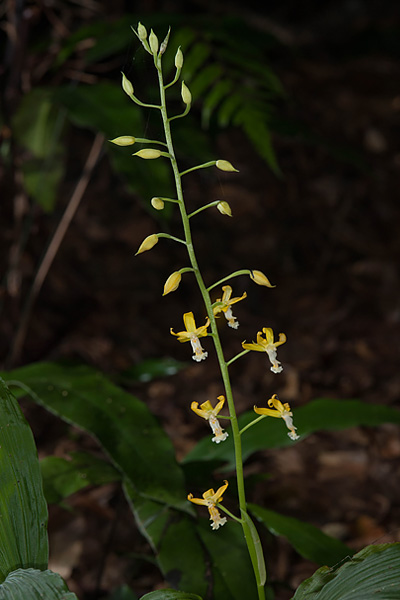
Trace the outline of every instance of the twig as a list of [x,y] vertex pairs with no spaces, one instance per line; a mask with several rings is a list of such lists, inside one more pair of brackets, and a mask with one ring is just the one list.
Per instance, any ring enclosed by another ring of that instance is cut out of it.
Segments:
[[104,139],[103,134],[97,134],[94,140],[81,176],[47,248],[36,274],[24,307],[22,316],[17,329],[6,363],[7,368],[13,365],[18,359],[22,350],[26,336],[32,310],[33,306],[55,257],[85,192],[101,152]]

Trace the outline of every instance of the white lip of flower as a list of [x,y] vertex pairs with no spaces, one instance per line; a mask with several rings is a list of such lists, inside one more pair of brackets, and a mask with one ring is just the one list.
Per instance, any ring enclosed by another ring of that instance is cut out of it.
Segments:
[[282,414],[283,421],[284,420],[287,427],[290,431],[288,433],[289,438],[293,440],[293,441],[298,440],[300,436],[296,433],[296,428],[293,423],[293,413],[291,412],[286,412]]
[[281,365],[280,361],[277,360],[277,352],[276,347],[272,344],[268,344],[266,347],[266,351],[267,353],[272,366],[271,366],[270,370],[274,373],[279,373],[284,369]]
[[227,521],[226,517],[221,517],[220,513],[213,503],[211,503],[207,505],[209,510],[211,523],[210,525],[213,530],[215,530],[219,529],[219,527],[224,525]]
[[218,444],[222,441],[226,440],[228,436],[228,433],[223,431],[219,422],[217,418],[213,415],[211,415],[208,419],[211,428],[214,434],[212,441]]
[[201,360],[205,360],[208,356],[208,353],[203,349],[201,345],[198,337],[194,335],[193,334],[190,338],[190,342],[194,353],[192,357],[193,361],[200,362]]
[[228,322],[228,326],[232,328],[237,329],[239,326],[239,322],[238,322],[236,317],[233,315],[231,306],[229,306],[224,313],[225,317]]

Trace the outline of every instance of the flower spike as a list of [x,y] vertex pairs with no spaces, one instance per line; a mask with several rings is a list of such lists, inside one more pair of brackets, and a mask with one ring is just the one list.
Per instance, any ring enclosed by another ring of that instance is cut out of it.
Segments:
[[227,520],[225,517],[221,518],[221,516],[216,506],[218,503],[222,502],[223,498],[223,494],[228,486],[228,482],[224,479],[224,485],[219,488],[216,493],[212,488],[208,490],[202,494],[203,498],[194,498],[192,493],[187,496],[188,500],[195,504],[207,506],[210,516],[212,530],[217,530],[221,526],[225,524]]
[[263,328],[262,332],[257,332],[257,343],[249,343],[243,342],[242,347],[246,350],[250,350],[262,352],[266,352],[272,365],[270,370],[275,373],[280,373],[283,369],[280,362],[277,359],[277,352],[276,348],[280,345],[286,342],[286,335],[282,333],[279,334],[279,340],[275,342],[272,328]]
[[239,328],[239,323],[236,318],[233,314],[231,306],[236,303],[246,298],[247,296],[246,291],[241,297],[231,298],[232,290],[232,286],[222,286],[223,293],[222,298],[216,300],[217,305],[213,309],[214,315],[216,315],[220,312],[223,312],[227,321],[228,321],[228,326],[235,329]]
[[254,410],[257,414],[274,417],[281,418],[284,420],[286,425],[289,430],[288,436],[294,441],[300,438],[296,432],[296,428],[293,423],[293,414],[288,403],[282,404],[277,397],[275,393],[268,401],[268,406],[271,408],[259,408],[254,405]]
[[210,324],[209,318],[207,317],[205,325],[197,328],[194,317],[193,312],[188,312],[183,315],[183,318],[186,330],[181,332],[175,333],[171,327],[170,333],[178,338],[178,342],[185,342],[190,341],[194,353],[192,357],[196,362],[199,362],[206,359],[208,355],[201,346],[199,339],[200,338],[208,335],[207,329]]
[[214,434],[212,441],[218,444],[222,441],[225,441],[228,436],[228,433],[223,431],[217,418],[216,418],[218,414],[221,410],[223,406],[226,398],[222,395],[218,397],[219,403],[213,408],[211,404],[208,400],[200,405],[200,408],[197,407],[199,406],[198,402],[191,402],[191,409],[199,416],[207,420]]

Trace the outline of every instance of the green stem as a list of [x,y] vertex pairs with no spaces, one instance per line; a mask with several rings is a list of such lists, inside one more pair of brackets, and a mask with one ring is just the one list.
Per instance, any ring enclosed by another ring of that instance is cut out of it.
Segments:
[[261,416],[255,419],[248,424],[240,430],[240,434],[241,436],[244,432],[257,423],[262,420],[267,416],[265,415],[261,415]]
[[[249,522],[250,518],[247,512],[244,481],[242,452],[241,439],[228,368],[224,355],[215,317],[212,308],[212,302],[199,268],[193,245],[189,219],[184,200],[181,179],[182,175],[199,168],[215,165],[217,161],[212,161],[180,173],[175,156],[170,125],[170,120],[167,113],[165,92],[161,64],[161,57],[159,57],[156,65],[158,74],[161,105],[161,113],[167,145],[174,177],[188,255],[201,293],[210,323],[214,345],[219,364],[230,414],[235,453],[236,474],[239,504],[241,514],[245,514],[247,518],[242,519],[241,522],[257,583],[261,580],[257,560],[256,551]],[[263,586],[257,585],[259,600],[265,599]]]

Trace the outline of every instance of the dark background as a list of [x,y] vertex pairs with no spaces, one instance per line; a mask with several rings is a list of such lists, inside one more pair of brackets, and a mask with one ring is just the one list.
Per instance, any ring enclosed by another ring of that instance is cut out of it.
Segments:
[[[266,368],[264,355],[250,354],[239,361],[232,381],[239,413],[275,393],[294,409],[317,397],[352,398],[395,406],[399,399],[399,243],[400,13],[398,2],[283,2],[276,3],[236,2],[24,2],[3,5],[2,146],[0,336],[1,359],[7,368],[41,360],[83,361],[113,376],[148,358],[173,357],[189,363],[186,369],[172,377],[153,380],[150,384],[130,383],[130,389],[149,404],[173,439],[179,459],[206,433],[188,409],[191,401],[202,402],[221,393],[215,360],[191,365],[189,349],[169,335],[169,328],[180,331],[183,313],[192,310],[202,322],[201,300],[190,276],[185,275],[178,291],[162,299],[162,285],[171,272],[187,264],[180,246],[164,239],[149,253],[133,257],[142,239],[164,227],[179,236],[179,216],[173,213],[165,224],[149,205],[150,197],[164,194],[150,185],[147,194],[128,190],[103,151],[91,174],[85,193],[35,301],[26,311],[32,283],[48,241],[70,200],[93,142],[94,132],[73,126],[65,136],[66,166],[54,209],[48,213],[28,196],[22,182],[21,167],[27,152],[13,138],[13,116],[25,94],[39,86],[56,87],[70,80],[83,85],[105,80],[118,81],[121,68],[135,75],[135,55],[143,82],[147,81],[135,36],[126,51],[86,69],[84,44],[58,70],[53,68],[57,54],[72,34],[84,25],[101,20],[109,24],[129,13],[149,27],[163,14],[200,29],[210,20],[222,29],[227,19],[237,18],[253,30],[277,41],[264,59],[283,85],[287,96],[274,102],[271,123],[272,142],[282,175],[275,175],[239,127],[213,127],[209,133],[214,157],[229,160],[241,171],[237,174],[201,170],[185,178],[185,196],[190,210],[218,198],[230,202],[234,219],[207,210],[194,221],[194,239],[201,269],[209,283],[243,267],[263,270],[277,288],[258,288],[246,277],[233,280],[234,295],[249,294],[234,310],[241,324],[237,333],[221,329],[227,356],[236,354],[243,339],[252,340],[263,325],[285,332],[289,341],[278,351],[285,370],[277,377]],[[387,425],[314,435],[294,447],[259,455],[246,466],[249,476],[269,472],[270,478],[251,487],[251,500],[323,527],[356,549],[373,542],[398,540],[400,449],[398,426]],[[158,572],[136,556],[149,550],[135,528],[119,489],[112,485],[79,493],[71,499],[72,513],[52,508],[50,526],[53,568],[63,574],[81,599],[97,598],[125,580],[141,595],[162,582]],[[41,454],[66,455],[70,450],[95,447],[94,442],[35,407],[25,406]],[[298,557],[282,539],[271,552],[272,579],[279,582],[277,599],[289,598],[284,586],[295,587],[316,568]],[[153,163],[132,159],[132,169],[151,172]],[[193,121],[201,129],[201,101],[193,102]],[[115,134],[144,136],[146,131],[130,131],[124,122]],[[16,335],[25,317],[24,333],[17,345]]]

